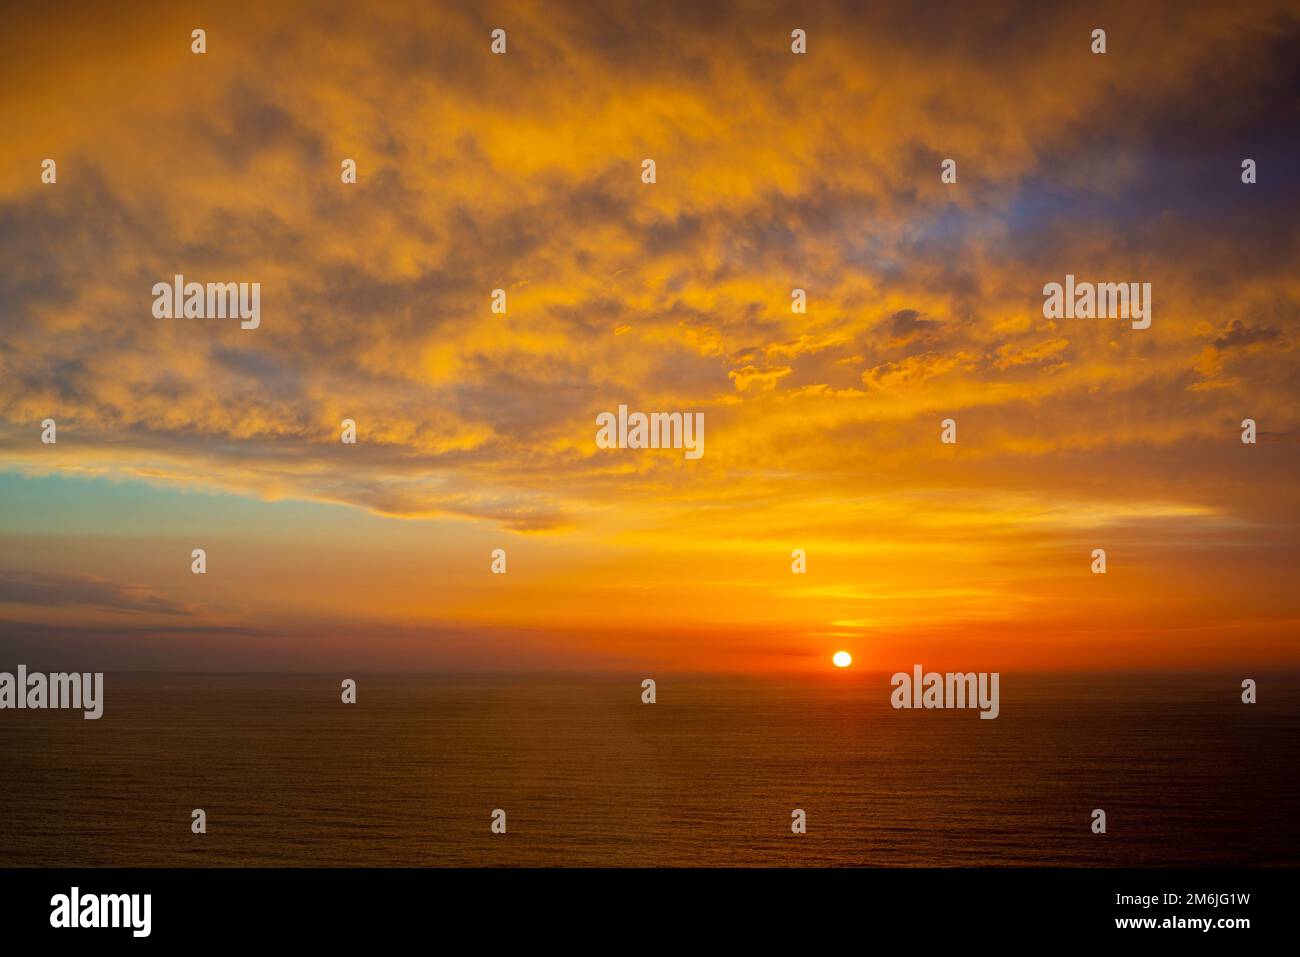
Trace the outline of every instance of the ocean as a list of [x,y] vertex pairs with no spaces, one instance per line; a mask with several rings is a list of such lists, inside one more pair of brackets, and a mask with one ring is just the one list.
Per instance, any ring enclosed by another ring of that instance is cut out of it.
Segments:
[[[1259,704],[1244,705],[1237,676],[1001,674],[1001,716],[981,721],[976,710],[892,710],[888,674],[844,673],[808,679],[657,675],[657,704],[641,704],[641,677],[357,675],[358,704],[340,703],[340,675],[107,674],[104,718],[86,722],[79,711],[0,711],[0,867],[189,866],[1147,866],[1300,864],[1300,679],[1259,675]],[[191,833],[191,810],[206,811],[207,834]],[[807,834],[791,833],[792,810],[806,812]],[[1094,808],[1106,810],[1106,834],[1091,833]],[[506,814],[506,834],[491,833],[495,809]]]

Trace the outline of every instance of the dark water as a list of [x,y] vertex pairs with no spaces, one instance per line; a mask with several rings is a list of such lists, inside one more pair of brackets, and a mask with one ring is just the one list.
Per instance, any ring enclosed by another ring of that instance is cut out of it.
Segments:
[[[0,866],[191,865],[1131,865],[1300,864],[1300,807],[1296,771],[1300,748],[1300,680],[1260,676],[1260,704],[1242,705],[1236,677],[1050,677],[1002,674],[1000,718],[980,721],[974,711],[893,711],[886,676],[848,675],[815,681],[660,676],[657,705],[640,704],[640,678],[359,677],[359,704],[343,706],[336,676],[197,676],[108,674],[105,717],[85,722],[78,712],[0,711]],[[798,806],[808,813],[808,834],[790,833],[790,811]],[[190,834],[192,808],[207,810],[208,834]],[[1091,810],[1107,810],[1108,834],[1090,833]],[[494,808],[507,812],[508,834],[489,832]]]

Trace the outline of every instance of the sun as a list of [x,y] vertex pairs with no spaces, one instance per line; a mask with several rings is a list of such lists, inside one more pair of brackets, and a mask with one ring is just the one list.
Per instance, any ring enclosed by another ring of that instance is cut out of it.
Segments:
[[852,656],[846,651],[838,651],[833,656],[832,660],[834,665],[839,668],[846,668],[850,666],[852,662]]

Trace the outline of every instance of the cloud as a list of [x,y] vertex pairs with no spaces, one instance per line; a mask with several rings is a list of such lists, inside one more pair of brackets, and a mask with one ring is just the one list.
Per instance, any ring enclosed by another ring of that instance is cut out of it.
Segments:
[[44,573],[0,572],[0,604],[13,604],[65,608],[78,606],[119,612],[179,616],[188,616],[197,613],[193,606],[171,600],[146,586],[125,584],[86,576]]
[[1221,334],[1214,339],[1212,344],[1215,349],[1222,351],[1234,348],[1244,347],[1264,342],[1276,341],[1280,335],[1279,330],[1270,327],[1248,326],[1239,318],[1231,321]]
[[[448,515],[530,531],[570,529],[591,520],[593,495],[647,511],[756,461],[793,476],[856,475],[864,442],[899,466],[879,479],[900,493],[922,481],[936,413],[987,420],[977,454],[1031,474],[1043,456],[1119,447],[1137,434],[1166,448],[1202,439],[1247,404],[1261,421],[1290,422],[1296,364],[1297,108],[1292,92],[1300,31],[1286,3],[1263,3],[1248,20],[1212,4],[1040,8],[1012,2],[972,9],[956,4],[919,26],[909,5],[667,4],[654,19],[618,3],[507,4],[511,53],[493,58],[484,39],[497,19],[457,5],[337,7],[230,5],[211,20],[207,58],[188,54],[188,12],[157,4],[154,31],[108,11],[70,28],[46,12],[3,41],[11,148],[0,161],[0,229],[9,266],[0,277],[0,447],[16,469],[68,468],[267,496],[342,502],[390,516]],[[692,473],[595,455],[592,418],[617,403],[708,411],[710,449]],[[1041,286],[1068,273],[1154,283],[1155,324],[1144,334],[1117,323],[1043,320]],[[196,279],[261,281],[263,328],[151,317],[149,287],[179,271]],[[1140,401],[1147,423],[1118,429],[1100,397]],[[60,422],[59,464],[32,437],[45,416]],[[1103,14],[1115,53],[1092,57],[1086,37]],[[1239,152],[1249,149],[1261,165],[1256,187],[1238,182]],[[811,37],[806,58],[787,52],[795,12]],[[58,186],[42,186],[33,172],[46,154],[60,160]],[[340,450],[339,422],[356,420],[361,444]],[[942,158],[958,159],[958,185],[938,182]],[[491,289],[508,289],[508,314],[489,312]],[[339,183],[342,158],[357,159],[359,183]],[[790,313],[790,289],[808,290],[808,313]],[[1032,412],[1050,437],[1026,439],[1023,419]],[[1131,58],[1128,43],[1155,30],[1161,39]],[[654,187],[638,179],[644,157],[659,163]],[[753,485],[730,482],[731,494],[752,508]]]

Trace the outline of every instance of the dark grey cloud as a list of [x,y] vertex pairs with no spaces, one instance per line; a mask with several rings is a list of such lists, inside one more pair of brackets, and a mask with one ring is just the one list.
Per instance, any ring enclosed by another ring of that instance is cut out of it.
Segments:
[[0,572],[0,603],[53,607],[85,607],[125,612],[186,616],[196,613],[192,607],[161,596],[146,586],[125,584],[87,576],[66,575],[53,573]]
[[1240,319],[1235,319],[1212,341],[1212,345],[1219,350],[1224,350],[1277,340],[1281,332],[1276,328],[1260,326],[1249,326]]

